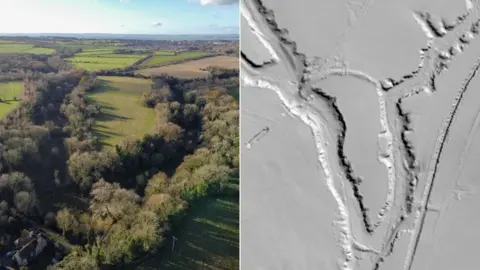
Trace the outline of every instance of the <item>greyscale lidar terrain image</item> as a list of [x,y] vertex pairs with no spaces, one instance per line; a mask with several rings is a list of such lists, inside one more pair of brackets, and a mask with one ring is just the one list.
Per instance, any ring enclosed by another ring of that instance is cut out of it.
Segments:
[[[16,1],[0,1],[0,104],[0,270],[110,270],[114,269],[147,270],[183,270],[187,269],[230,270],[239,269],[239,11],[237,1],[144,0],[140,1],[100,0],[96,1],[20,0]],[[19,20],[19,10],[27,18],[23,24]],[[197,19],[191,24],[192,13]]]
[[480,2],[471,0],[459,1],[408,0],[308,1],[241,0],[240,4],[241,18],[241,206],[241,269],[443,270],[450,269],[478,270],[476,244],[480,239],[479,189],[480,119]]

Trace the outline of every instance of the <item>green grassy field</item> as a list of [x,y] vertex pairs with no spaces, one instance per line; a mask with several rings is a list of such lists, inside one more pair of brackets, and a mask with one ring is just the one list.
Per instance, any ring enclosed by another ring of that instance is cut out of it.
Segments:
[[151,80],[125,77],[104,77],[100,76],[100,87],[92,93],[89,93],[87,97],[89,101],[102,105],[102,113],[96,120],[94,129],[95,135],[99,137],[104,147],[109,148],[119,143],[125,138],[139,138],[153,130],[155,121],[155,110],[142,106],[139,101],[142,94],[150,90]]
[[66,59],[66,61],[72,63],[75,67],[85,69],[90,71],[95,70],[107,70],[111,69],[124,68],[133,64],[137,61],[147,56],[144,55],[137,55],[117,54],[113,54],[103,53],[98,55],[76,56],[75,57]]
[[152,257],[144,261],[139,266],[130,269],[143,270],[152,270],[156,269],[175,270],[205,269],[214,270],[230,270],[239,269],[239,203],[237,199],[231,198],[207,198],[192,205],[192,207],[184,225],[178,233],[173,252],[169,249],[165,249],[171,254],[163,254],[160,256]]
[[[128,49],[139,50],[147,50],[147,48],[137,48],[117,47],[112,47],[111,46],[107,47],[87,48],[82,49],[82,52],[75,54],[75,57],[86,56],[118,56],[127,55],[125,54],[115,54],[114,51],[120,49],[125,49],[130,50]],[[173,51],[169,53],[173,54]],[[144,58],[147,55],[143,55]]]
[[230,95],[234,97],[238,102],[239,100],[239,87],[230,87],[232,88],[228,88],[227,91]]
[[[85,69],[90,71],[107,70],[120,68],[124,68],[133,64],[139,60],[146,57],[148,55],[124,54],[114,54],[114,50],[120,47],[99,47],[101,48],[85,49],[80,53],[76,54],[74,57],[66,59],[66,61],[72,63],[75,67]],[[206,53],[194,51],[190,52],[183,52],[176,55],[171,51],[165,50],[160,50],[155,52],[155,56],[141,65],[143,67],[153,66],[166,63],[194,58],[206,55]]]
[[159,50],[155,52],[155,55],[174,55],[174,52],[169,50]]
[[50,55],[54,53],[55,51],[54,49],[46,48],[37,47],[33,47],[33,48],[27,50],[25,53],[36,54],[43,54]]
[[86,56],[99,55],[106,55],[113,54],[113,51],[117,48],[97,48],[95,49],[83,49],[82,52],[75,54],[76,57]]
[[29,44],[11,43],[7,43],[3,44],[0,44],[0,53],[17,53],[24,52],[28,50],[33,48],[33,45]]
[[148,61],[147,61],[140,66],[145,67],[146,67],[158,65],[163,64],[170,62],[179,61],[202,56],[207,55],[206,53],[202,52],[197,52],[191,51],[193,52],[183,52],[176,55],[158,55],[158,54]]
[[20,43],[11,43],[5,42],[7,43],[0,43],[0,54],[3,53],[20,53],[41,54],[53,54],[54,50],[53,49],[45,48],[34,48],[32,44]]
[[4,115],[8,113],[14,108],[15,108],[19,101],[15,101],[12,99],[16,98],[20,99],[21,98],[22,90],[22,82],[1,82],[0,85],[0,97],[3,101],[4,102],[0,102],[0,118],[3,118]]

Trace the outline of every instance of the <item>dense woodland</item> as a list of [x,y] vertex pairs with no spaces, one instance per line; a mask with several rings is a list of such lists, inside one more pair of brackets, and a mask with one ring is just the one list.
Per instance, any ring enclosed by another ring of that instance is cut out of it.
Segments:
[[114,151],[104,151],[93,131],[94,119],[102,112],[102,106],[89,103],[85,94],[98,88],[97,74],[75,69],[62,61],[62,56],[76,52],[60,48],[55,56],[16,55],[12,57],[0,57],[1,80],[23,79],[25,89],[20,105],[0,122],[0,251],[6,251],[22,229],[35,228],[47,229],[62,235],[73,247],[61,262],[48,268],[55,269],[115,269],[147,254],[161,250],[169,232],[179,224],[192,203],[201,198],[223,194],[238,195],[234,186],[238,184],[239,149],[238,130],[239,119],[238,102],[226,91],[227,87],[238,87],[238,71],[213,69],[208,78],[185,80],[167,76],[153,77],[151,91],[143,95],[142,104],[156,111],[155,131],[139,140],[127,140],[116,146]]
[[29,54],[6,54],[4,55],[0,55],[0,81],[10,81],[23,80],[27,72],[34,72],[45,73],[56,72],[60,70],[72,68],[59,56],[52,56]]

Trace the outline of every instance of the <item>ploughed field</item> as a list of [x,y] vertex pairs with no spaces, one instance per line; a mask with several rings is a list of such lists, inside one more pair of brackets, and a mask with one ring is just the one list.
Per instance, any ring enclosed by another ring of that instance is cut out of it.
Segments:
[[216,56],[214,57],[205,58],[197,60],[193,60],[182,63],[153,68],[143,69],[137,72],[144,75],[159,75],[165,73],[174,76],[182,78],[195,78],[204,77],[208,76],[208,71],[204,70],[209,67],[216,67],[232,69],[239,69],[239,60],[237,57],[225,56]]

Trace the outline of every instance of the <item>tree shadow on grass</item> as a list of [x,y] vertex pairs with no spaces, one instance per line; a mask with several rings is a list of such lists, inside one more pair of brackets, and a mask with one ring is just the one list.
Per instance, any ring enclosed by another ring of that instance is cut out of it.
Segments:
[[[93,128],[93,135],[99,139],[101,147],[109,147],[114,146],[106,141],[114,137],[121,136],[123,135],[114,131],[104,123],[114,121],[127,121],[133,118],[118,115],[114,113],[120,109],[108,103],[97,100],[93,97],[89,96],[86,101],[90,104],[96,104],[101,106],[100,114],[95,117],[95,124]],[[120,91],[118,88],[111,86],[108,82],[104,80],[100,80],[99,86],[94,89],[90,93],[112,92],[116,92]]]
[[120,136],[120,134],[112,131],[102,130],[98,129],[102,126],[103,128],[107,128],[105,126],[101,125],[97,125],[95,126],[93,130],[93,135],[97,137],[99,139],[101,147],[109,147],[114,146],[109,143],[106,141],[113,137]]
[[121,116],[119,116],[112,113],[107,112],[103,112],[95,118],[96,122],[93,128],[93,135],[97,137],[100,141],[101,146],[103,147],[107,147],[114,146],[106,142],[110,139],[114,137],[121,136],[121,134],[112,130],[111,128],[106,126],[107,125],[102,124],[103,121],[103,123],[111,121],[126,121],[131,119],[132,118]]
[[123,120],[121,121],[131,120],[131,118],[123,116],[121,116],[108,112],[101,112],[95,119],[95,120],[104,122],[108,121],[112,121]]
[[94,89],[90,90],[89,93],[96,93],[113,92],[119,92],[120,90],[120,89],[111,85],[108,81],[100,79],[97,85]]
[[171,250],[172,244],[172,239],[168,238],[162,251],[156,256],[149,258],[140,265],[135,267],[127,267],[127,269],[143,270],[164,269],[179,270],[202,269],[210,269],[214,270],[219,269],[239,269],[239,235],[238,231],[239,221],[238,219],[239,215],[238,202],[231,199],[220,199],[210,198],[199,202],[193,205],[187,218],[184,225],[174,234],[177,238],[175,245],[174,251]]
[[16,104],[20,101],[16,100],[2,100],[1,102],[0,100],[0,104],[4,104],[9,105]]

